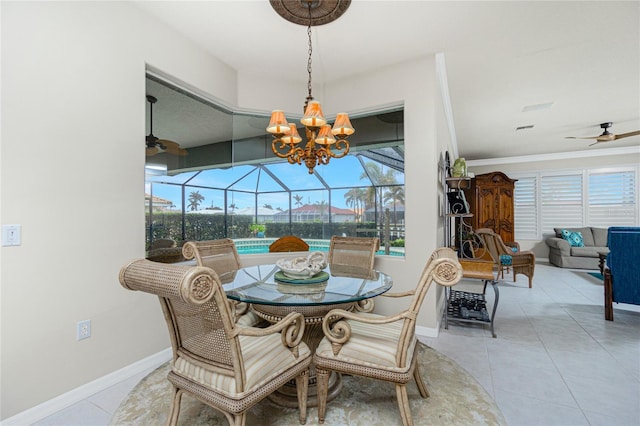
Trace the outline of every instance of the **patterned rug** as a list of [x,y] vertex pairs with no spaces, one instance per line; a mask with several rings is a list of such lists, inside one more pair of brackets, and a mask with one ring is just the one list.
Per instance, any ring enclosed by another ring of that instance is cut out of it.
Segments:
[[[453,361],[429,347],[421,344],[419,352],[420,369],[430,394],[430,398],[422,399],[414,382],[407,385],[414,425],[506,425],[503,415],[487,392],[467,373]],[[382,426],[401,425],[394,384],[351,376],[343,377],[344,388],[335,400],[328,402],[325,425],[351,425]],[[142,380],[123,401],[111,420],[111,425],[165,425],[170,408],[171,387],[166,378],[169,368],[168,362],[157,369]],[[252,408],[248,413],[246,425],[299,425],[297,409],[281,407],[265,399]],[[178,425],[229,425],[223,414],[184,394]],[[317,425],[317,408],[309,408],[307,425]]]

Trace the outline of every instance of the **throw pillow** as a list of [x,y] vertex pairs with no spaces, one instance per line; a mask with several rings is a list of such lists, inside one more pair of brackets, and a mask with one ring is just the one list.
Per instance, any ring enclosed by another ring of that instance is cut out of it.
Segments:
[[561,230],[562,235],[563,239],[564,239],[569,242],[569,244],[573,247],[584,247],[583,237],[581,232],[577,232],[569,231],[565,229]]
[[508,255],[500,255],[500,264],[504,266],[511,266],[512,264],[512,256]]

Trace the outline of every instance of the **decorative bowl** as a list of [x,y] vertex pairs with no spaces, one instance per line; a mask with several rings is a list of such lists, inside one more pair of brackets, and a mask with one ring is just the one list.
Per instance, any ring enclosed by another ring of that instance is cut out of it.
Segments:
[[304,279],[312,277],[320,272],[328,266],[323,252],[312,252],[306,257],[301,257],[285,259],[281,259],[276,262],[277,265],[285,276],[295,279]]

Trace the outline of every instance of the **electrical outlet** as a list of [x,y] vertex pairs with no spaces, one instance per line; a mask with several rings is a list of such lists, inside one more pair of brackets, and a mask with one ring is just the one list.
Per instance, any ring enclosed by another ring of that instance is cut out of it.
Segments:
[[83,321],[79,321],[77,324],[77,341],[82,340],[91,337],[91,321],[89,320],[85,320]]

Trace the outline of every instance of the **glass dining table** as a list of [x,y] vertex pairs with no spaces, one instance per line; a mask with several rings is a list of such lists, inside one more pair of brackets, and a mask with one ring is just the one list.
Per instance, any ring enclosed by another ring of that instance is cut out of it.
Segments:
[[[326,314],[331,310],[337,308],[349,311],[369,311],[373,309],[372,298],[388,291],[393,286],[393,280],[389,275],[375,270],[366,270],[340,265],[330,266],[314,278],[307,280],[295,280],[284,277],[276,264],[268,264],[242,268],[236,271],[219,275],[228,299],[250,304],[257,315],[271,323],[275,323],[291,312],[299,312],[305,317],[305,329],[303,340],[313,353],[323,337],[322,322]],[[295,382],[286,385],[270,397],[273,402],[288,407],[297,407],[297,399]],[[315,369],[312,364],[310,373],[308,406],[317,406],[317,399]],[[340,374],[332,374],[329,381],[328,401],[335,398],[342,388]]]

